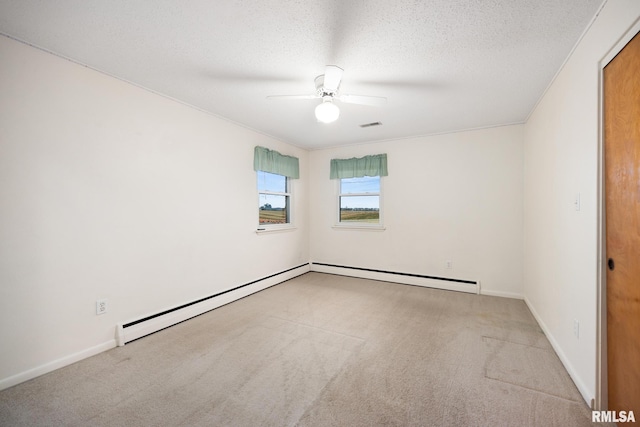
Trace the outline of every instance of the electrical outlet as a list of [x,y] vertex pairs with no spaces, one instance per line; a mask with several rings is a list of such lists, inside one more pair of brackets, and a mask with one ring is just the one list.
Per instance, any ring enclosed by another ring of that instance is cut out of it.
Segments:
[[107,311],[107,301],[106,299],[96,300],[96,315],[105,314]]
[[579,339],[579,321],[575,319],[574,320],[574,333],[575,337]]
[[452,261],[448,260],[446,262],[446,268],[448,269],[452,269]]

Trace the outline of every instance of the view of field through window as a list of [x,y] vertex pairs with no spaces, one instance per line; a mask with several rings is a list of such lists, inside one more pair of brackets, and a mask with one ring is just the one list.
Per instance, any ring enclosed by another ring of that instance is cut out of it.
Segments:
[[285,224],[289,223],[289,201],[287,177],[262,171],[257,171],[259,199],[259,225],[278,224]]
[[353,222],[376,223],[380,223],[380,177],[367,177],[349,178],[343,178],[340,182],[340,222]]

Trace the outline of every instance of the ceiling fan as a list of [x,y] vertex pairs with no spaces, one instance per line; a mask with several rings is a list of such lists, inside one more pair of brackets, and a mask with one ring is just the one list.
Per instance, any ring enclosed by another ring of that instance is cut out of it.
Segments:
[[342,94],[339,91],[342,75],[344,70],[338,66],[332,65],[327,65],[325,69],[325,73],[316,77],[314,81],[317,93],[309,95],[284,95],[268,96],[267,99],[280,99],[287,100],[310,99],[321,98],[323,102],[315,108],[315,114],[318,121],[324,123],[329,123],[337,120],[340,112],[338,106],[332,102],[336,100],[347,103],[374,106],[380,106],[385,104],[387,99],[384,97]]

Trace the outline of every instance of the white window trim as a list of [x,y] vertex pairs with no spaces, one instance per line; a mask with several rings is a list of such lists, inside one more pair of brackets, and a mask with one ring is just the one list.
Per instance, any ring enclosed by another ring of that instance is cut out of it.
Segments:
[[[257,225],[256,233],[261,234],[275,232],[289,231],[296,229],[294,222],[294,212],[293,203],[294,197],[293,186],[293,179],[286,177],[287,192],[259,191],[257,183],[257,171],[256,174],[256,192],[258,200],[258,209],[256,221]],[[289,201],[288,208],[288,216],[289,222],[285,224],[260,224],[259,210],[260,196],[262,194],[287,196]]]
[[280,232],[292,231],[297,229],[298,228],[289,224],[275,224],[277,225],[272,225],[267,228],[258,228],[255,233],[259,235],[263,234],[267,234],[271,233]]
[[351,230],[366,231],[370,231],[377,232],[386,230],[385,226],[377,224],[373,225],[362,225],[364,226],[354,225],[336,224],[331,227],[336,230]]
[[375,224],[370,223],[344,222],[340,222],[340,199],[342,195],[341,191],[341,179],[336,179],[335,190],[336,195],[334,198],[335,202],[334,211],[334,224],[331,228],[338,230],[350,230],[373,231],[383,231],[387,228],[384,225],[384,210],[383,206],[384,182],[384,177],[380,176],[380,191],[377,193],[349,193],[348,196],[367,196],[378,195],[379,199],[379,223]]

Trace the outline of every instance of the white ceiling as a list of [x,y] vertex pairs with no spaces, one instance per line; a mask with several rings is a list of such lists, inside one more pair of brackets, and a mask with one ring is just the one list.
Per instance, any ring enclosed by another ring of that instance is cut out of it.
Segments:
[[[300,147],[318,148],[524,122],[600,7],[604,0],[201,0],[181,1],[157,0],[0,0],[0,32],[119,78],[199,108]],[[313,111],[319,100],[277,101],[265,99],[269,95],[314,94],[314,80],[329,63],[345,68],[340,91],[352,94],[388,97],[387,106],[379,107],[339,104],[342,116],[333,124],[317,124]],[[383,126],[362,128],[358,125],[379,121]]]

